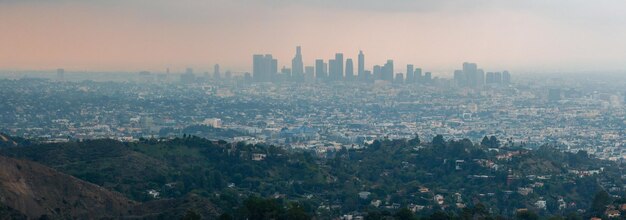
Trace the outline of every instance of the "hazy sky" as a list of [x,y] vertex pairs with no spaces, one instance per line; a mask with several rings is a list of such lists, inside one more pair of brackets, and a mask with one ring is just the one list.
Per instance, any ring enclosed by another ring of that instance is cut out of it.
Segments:
[[142,0],[0,0],[0,69],[51,69],[62,67],[71,70],[116,71],[137,71],[141,70],[162,71],[167,67],[177,72],[188,66],[201,71],[209,70],[216,63],[234,71],[250,71],[253,53],[270,53],[279,58],[279,66],[289,65],[297,44],[302,46],[305,65],[312,65],[316,58],[332,59],[335,52],[344,52],[344,57],[356,59],[359,48],[366,54],[366,69],[394,58],[397,71],[403,71],[405,64],[412,63],[427,70],[447,72],[459,67],[463,61],[477,62],[485,70],[509,70],[523,72],[626,70],[626,0],[424,0],[420,1],[398,0]]

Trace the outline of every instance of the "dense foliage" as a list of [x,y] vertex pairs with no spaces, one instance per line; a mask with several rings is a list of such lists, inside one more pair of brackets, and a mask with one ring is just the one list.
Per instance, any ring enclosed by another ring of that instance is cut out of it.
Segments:
[[[0,152],[4,155],[33,160],[74,176],[122,193],[135,200],[146,201],[162,198],[180,198],[192,193],[209,199],[224,212],[223,218],[274,219],[307,219],[313,216],[328,218],[346,214],[364,216],[368,219],[414,219],[416,215],[433,219],[507,216],[532,219],[538,216],[563,215],[601,216],[614,199],[608,195],[598,197],[597,192],[611,191],[611,195],[623,196],[623,190],[608,190],[615,186],[623,186],[623,165],[596,159],[582,151],[578,153],[563,153],[546,146],[535,150],[510,147],[501,149],[498,139],[486,138],[479,145],[467,140],[447,140],[442,136],[437,136],[429,143],[424,143],[417,138],[409,140],[379,140],[362,149],[342,149],[326,152],[322,158],[309,151],[288,150],[273,146],[230,143],[185,135],[184,137],[167,140],[148,139],[132,143],[126,143],[110,140],[95,140],[5,148]],[[157,197],[148,191],[159,192]]]

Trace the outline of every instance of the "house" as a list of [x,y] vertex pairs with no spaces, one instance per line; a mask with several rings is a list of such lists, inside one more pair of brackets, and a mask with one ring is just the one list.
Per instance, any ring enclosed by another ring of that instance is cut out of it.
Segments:
[[620,211],[616,210],[607,210],[609,211],[605,211],[607,212],[605,213],[607,217],[611,218],[615,218],[620,217],[621,214]]
[[252,156],[252,160],[257,161],[261,161],[265,159],[267,155],[266,154],[254,153]]

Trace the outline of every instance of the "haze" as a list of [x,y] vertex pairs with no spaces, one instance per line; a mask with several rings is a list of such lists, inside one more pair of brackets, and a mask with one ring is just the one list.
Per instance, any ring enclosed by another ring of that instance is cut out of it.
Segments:
[[571,0],[538,1],[492,1],[488,0],[416,1],[401,0],[393,1],[354,0],[336,1],[303,0],[297,1],[263,0],[258,1],[244,0],[179,1],[149,0],[74,1],[0,0],[0,69],[52,69],[60,67],[78,70],[115,70],[136,71],[141,70],[162,71],[169,67],[176,71],[191,67],[201,71],[211,69],[213,64],[219,63],[223,68],[239,72],[251,71],[252,53],[271,53],[278,58],[280,66],[289,66],[297,45],[302,46],[305,65],[312,65],[316,58],[330,59],[337,52],[343,52],[347,58],[356,58],[359,48],[368,55],[367,66],[393,58],[400,67],[409,62],[434,71],[451,71],[464,61],[476,62],[489,68],[526,72],[562,71],[566,72],[626,70],[626,13],[626,2],[617,0],[595,1]]

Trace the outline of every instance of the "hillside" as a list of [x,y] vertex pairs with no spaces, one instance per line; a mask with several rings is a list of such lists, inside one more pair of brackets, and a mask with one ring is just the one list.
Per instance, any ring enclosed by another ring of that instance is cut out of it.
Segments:
[[[514,216],[519,209],[529,209],[543,216],[564,215],[571,213],[588,216],[594,195],[599,191],[609,191],[612,196],[624,196],[624,165],[596,159],[584,152],[575,154],[559,152],[547,146],[532,150],[514,147],[504,148],[489,148],[464,140],[445,140],[441,136],[423,144],[418,140],[379,140],[362,149],[329,149],[323,154],[306,151],[288,150],[273,146],[230,143],[188,136],[171,140],[144,140],[134,143],[125,143],[109,140],[98,140],[57,144],[37,144],[27,147],[1,148],[0,154],[12,157],[32,160],[113,191],[118,191],[134,201],[146,201],[132,210],[134,216],[164,216],[165,207],[180,216],[188,210],[196,210],[204,216],[216,216],[221,212],[233,214],[249,213],[252,208],[245,205],[249,197],[278,198],[285,207],[298,207],[307,213],[326,218],[352,213],[394,212],[400,208],[409,208],[419,215],[429,215],[441,210],[457,213],[469,208],[484,207],[491,215]],[[159,192],[159,197],[149,195],[148,191]]]
[[118,216],[127,215],[130,208],[136,205],[137,203],[127,199],[121,194],[108,191],[101,187],[58,172],[52,169],[33,162],[9,158],[0,156],[0,202],[5,205],[24,214],[30,218],[37,218],[44,216],[67,218],[67,217],[82,218],[113,218]]

